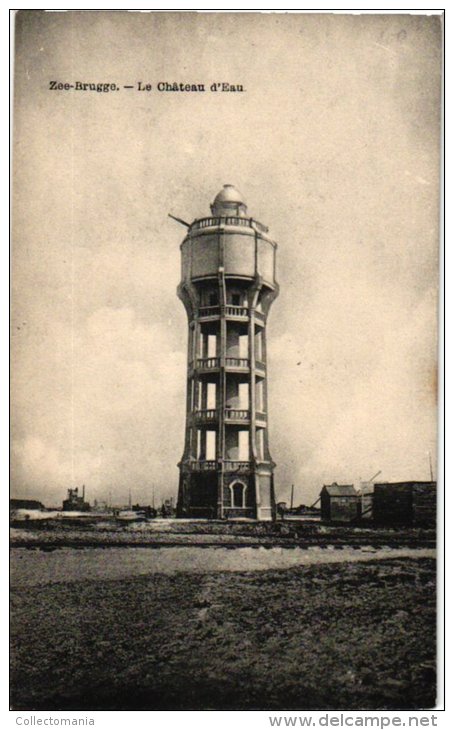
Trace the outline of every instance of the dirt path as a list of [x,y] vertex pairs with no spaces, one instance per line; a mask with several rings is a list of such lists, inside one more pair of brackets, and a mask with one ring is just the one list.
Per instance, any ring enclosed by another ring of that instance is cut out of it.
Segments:
[[364,546],[358,549],[329,545],[324,547],[292,548],[237,547],[233,550],[225,547],[183,547],[163,548],[151,550],[146,547],[132,547],[86,548],[82,549],[62,548],[51,551],[11,549],[11,580],[13,586],[27,586],[53,583],[127,579],[142,575],[186,573],[234,572],[253,571],[277,570],[317,564],[374,561],[386,558],[403,558],[410,557],[435,558],[435,549],[417,548],[376,549],[371,546]]

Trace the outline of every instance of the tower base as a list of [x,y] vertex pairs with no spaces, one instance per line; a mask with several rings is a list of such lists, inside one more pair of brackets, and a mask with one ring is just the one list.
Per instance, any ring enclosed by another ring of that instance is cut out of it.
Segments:
[[276,517],[276,507],[274,491],[274,482],[271,463],[258,464],[254,467],[237,466],[234,470],[226,470],[221,466],[215,470],[203,470],[198,462],[181,465],[177,510],[177,516],[181,518],[221,519],[250,519],[262,521],[273,521]]

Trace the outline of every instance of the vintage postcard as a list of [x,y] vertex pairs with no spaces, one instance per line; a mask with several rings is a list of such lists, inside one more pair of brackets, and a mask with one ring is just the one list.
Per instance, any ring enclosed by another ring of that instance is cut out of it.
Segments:
[[263,710],[278,711],[432,710],[443,701],[437,674],[436,578],[437,500],[444,485],[437,478],[437,412],[442,13],[131,12],[22,10],[15,15],[13,163],[11,490],[11,706],[13,710]]

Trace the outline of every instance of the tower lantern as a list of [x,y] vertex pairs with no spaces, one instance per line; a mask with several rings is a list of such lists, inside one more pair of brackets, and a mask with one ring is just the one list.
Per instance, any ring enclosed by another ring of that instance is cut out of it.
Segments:
[[247,208],[242,196],[232,185],[224,185],[211,206],[212,216],[193,221],[181,246],[182,274],[178,292],[188,315],[188,353],[185,445],[181,462],[177,512],[180,517],[227,518],[243,517],[270,520],[276,516],[273,477],[274,463],[271,458],[268,441],[267,369],[266,360],[266,326],[269,309],[278,292],[275,271],[276,242],[272,241],[265,226],[247,215]]

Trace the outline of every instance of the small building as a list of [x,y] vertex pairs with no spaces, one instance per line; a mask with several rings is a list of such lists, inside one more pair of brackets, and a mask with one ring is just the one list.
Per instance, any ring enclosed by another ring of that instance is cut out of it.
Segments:
[[436,526],[436,482],[411,482],[387,483],[375,484],[373,496],[373,518],[374,524],[381,525]]
[[284,519],[285,514],[289,512],[288,511],[287,502],[283,501],[279,501],[281,502],[277,502],[276,507],[277,515],[283,519]]
[[10,509],[13,510],[23,509],[34,510],[41,510],[41,511],[45,509],[44,505],[38,500],[26,499],[10,499]]
[[373,490],[374,488],[370,481],[365,482],[361,482],[359,488],[361,503],[361,520],[366,521],[372,521],[373,517]]
[[352,485],[340,485],[334,483],[331,485],[324,485],[320,493],[321,509],[321,520],[343,523],[348,523],[356,520],[360,517],[361,509],[361,499]]
[[90,504],[85,501],[85,486],[83,486],[82,490],[82,494],[80,497],[78,487],[72,489],[68,489],[68,494],[67,499],[63,500],[63,511],[81,511],[86,512],[90,511]]
[[145,506],[142,506],[138,504],[134,504],[136,505],[132,505],[131,510],[137,513],[143,514],[145,518],[149,519],[157,517],[157,510],[153,507],[149,505]]
[[173,498],[169,498],[171,499],[165,499],[162,504],[161,509],[161,516],[164,518],[174,517],[175,515],[175,509],[173,503]]
[[372,521],[373,517],[373,491],[361,493],[361,520]]

